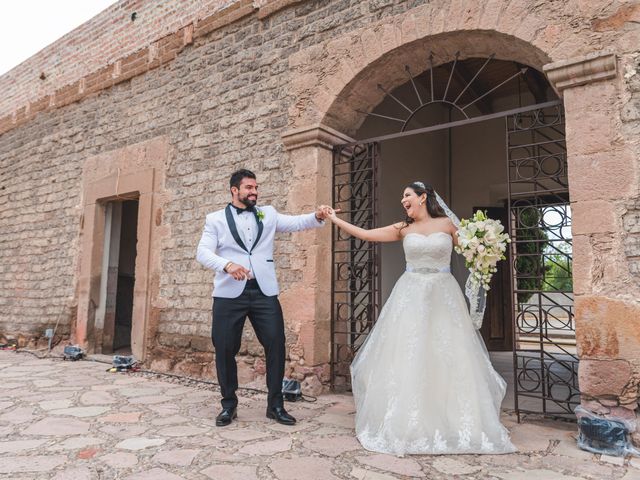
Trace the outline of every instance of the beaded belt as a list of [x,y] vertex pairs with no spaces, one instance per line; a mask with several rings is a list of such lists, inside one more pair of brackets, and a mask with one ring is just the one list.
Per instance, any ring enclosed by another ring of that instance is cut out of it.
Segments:
[[407,272],[424,274],[443,273],[450,273],[451,271],[450,267],[446,266],[441,268],[423,267],[411,267],[407,264],[406,269]]

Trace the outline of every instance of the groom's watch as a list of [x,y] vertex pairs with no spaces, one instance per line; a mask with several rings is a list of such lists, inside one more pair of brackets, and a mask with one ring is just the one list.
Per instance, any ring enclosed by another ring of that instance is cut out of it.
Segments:
[[234,263],[230,261],[223,267],[223,271],[226,273],[228,273],[227,268]]

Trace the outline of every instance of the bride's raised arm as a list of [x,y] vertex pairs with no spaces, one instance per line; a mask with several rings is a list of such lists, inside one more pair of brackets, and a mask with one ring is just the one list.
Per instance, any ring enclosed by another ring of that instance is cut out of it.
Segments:
[[373,242],[392,242],[401,240],[401,230],[402,222],[384,227],[369,230],[358,227],[348,222],[337,217],[335,209],[327,209],[327,218],[345,232],[362,240]]

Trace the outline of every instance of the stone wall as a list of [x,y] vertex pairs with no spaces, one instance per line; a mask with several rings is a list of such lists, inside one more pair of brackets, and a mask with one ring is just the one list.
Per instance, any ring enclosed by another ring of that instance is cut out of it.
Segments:
[[[581,359],[579,380],[583,406],[606,417],[619,418],[635,422],[640,394],[640,260],[640,65],[640,51],[620,55],[618,63],[621,73],[614,90],[600,96],[592,107],[612,119],[601,124],[606,135],[594,135],[582,165],[574,170],[574,181],[580,189],[581,197],[587,204],[584,223],[592,226],[577,239],[586,252],[585,265],[579,265],[581,298],[577,303],[578,333]],[[640,431],[636,430],[633,436],[635,444],[640,445]],[[591,97],[588,91],[579,91],[577,95]]]
[[[407,81],[404,65],[424,72],[429,51],[438,53],[437,62],[449,61],[458,49],[466,56],[486,56],[497,51],[499,58],[519,61],[539,69],[551,62],[566,73],[568,85],[561,86],[566,108],[574,239],[574,276],[581,368],[580,379],[586,407],[612,415],[635,415],[640,367],[638,252],[638,132],[638,6],[604,1],[536,2],[529,0],[470,2],[387,0],[326,0],[255,2],[243,0],[190,24],[87,75],[24,106],[18,98],[10,109],[16,113],[0,119],[0,307],[0,332],[35,337],[59,320],[59,332],[71,336],[78,307],[79,242],[83,231],[81,173],[86,159],[162,136],[168,141],[163,190],[168,197],[155,222],[167,231],[159,247],[161,265],[156,298],[157,327],[148,352],[150,367],[202,375],[211,375],[210,310],[211,274],[195,263],[194,256],[205,215],[228,202],[228,174],[241,165],[259,172],[262,202],[292,213],[308,210],[329,195],[330,143],[354,132],[365,117],[356,110],[370,111],[383,97],[378,82],[390,89]],[[326,307],[330,270],[326,265],[327,233],[308,232],[277,238],[277,256],[291,361],[286,373],[326,381],[328,353]],[[576,83],[577,73],[556,63],[602,50],[615,53],[618,71]],[[264,374],[264,362],[252,331],[246,328],[240,365],[242,383]],[[285,152],[282,136],[290,142]]]
[[[262,10],[273,15],[266,17],[257,13],[219,25],[212,32],[184,40],[184,29],[174,36],[181,41],[164,63],[147,57],[146,73],[107,81],[99,88],[49,103],[41,112],[33,109],[18,122],[9,122],[0,137],[0,229],[3,233],[0,243],[0,334],[33,340],[58,323],[57,335],[72,336],[78,307],[79,263],[78,255],[82,229],[82,169],[86,159],[161,136],[168,137],[170,152],[165,168],[165,189],[172,197],[159,216],[162,225],[171,233],[161,246],[161,273],[159,280],[157,335],[148,360],[153,368],[174,369],[194,374],[209,374],[211,367],[210,312],[212,275],[193,260],[206,213],[224,206],[229,198],[227,189],[228,175],[241,165],[259,173],[262,202],[292,213],[307,211],[316,203],[297,191],[292,199],[290,178],[299,178],[309,172],[297,170],[285,153],[280,138],[288,124],[288,109],[291,103],[289,57],[300,49],[376,18],[389,16],[411,8],[416,2],[355,3],[322,1],[275,2],[277,7],[295,4],[279,12],[262,1]],[[287,298],[287,292],[313,272],[306,259],[310,236],[306,233],[279,236],[277,244],[278,273],[283,292],[283,303],[293,305],[300,292]],[[246,329],[240,372],[244,382],[265,371],[261,351],[250,329]],[[297,343],[300,326],[297,313],[288,309],[290,350],[297,363],[289,372],[301,379],[314,368],[305,364],[302,349]],[[320,367],[323,380],[327,379],[326,365]],[[52,98],[63,98],[58,90]]]
[[147,46],[193,22],[207,17],[238,1],[236,0],[165,0],[160,3],[141,0],[121,0],[62,37],[4,75],[0,76],[0,89],[3,93],[0,103],[0,117],[14,113],[17,109],[48,95],[63,86],[68,85],[93,72]]

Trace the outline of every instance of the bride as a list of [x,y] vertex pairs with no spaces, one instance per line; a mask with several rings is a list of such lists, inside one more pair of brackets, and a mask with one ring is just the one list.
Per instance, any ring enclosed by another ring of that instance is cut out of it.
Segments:
[[432,187],[421,182],[415,182],[405,188],[401,202],[407,214],[405,221],[377,229],[365,230],[338,218],[331,208],[327,212],[331,221],[349,234],[366,241],[379,242],[402,241],[407,265],[406,271],[397,282],[374,327],[351,364],[352,385],[356,408],[356,436],[367,450],[397,455],[418,454],[506,453],[515,451],[506,429],[500,422],[500,406],[506,390],[506,383],[493,369],[481,336],[473,325],[465,299],[449,267],[453,245],[457,244],[456,227],[445,211]]

